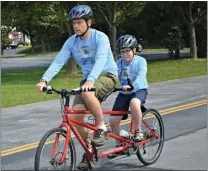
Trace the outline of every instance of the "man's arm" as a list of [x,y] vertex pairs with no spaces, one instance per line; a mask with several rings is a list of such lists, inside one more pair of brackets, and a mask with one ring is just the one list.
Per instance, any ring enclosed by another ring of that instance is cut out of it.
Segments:
[[137,75],[135,80],[134,80],[132,84],[135,88],[134,91],[136,91],[141,88],[141,84],[145,82],[146,81],[147,69],[147,63],[145,59],[143,58],[141,58],[139,64],[139,70],[137,71]]
[[97,78],[98,78],[102,71],[106,63],[107,59],[108,52],[110,47],[110,43],[108,37],[106,35],[102,35],[99,39],[97,45],[97,50],[95,58],[95,62],[91,71],[91,72],[88,77],[87,80],[92,82],[94,83]]
[[55,75],[57,75],[60,70],[64,65],[66,62],[71,56],[71,52],[70,45],[71,39],[68,39],[63,46],[61,50],[57,55],[47,70],[44,74],[42,78],[43,81],[44,79],[47,83],[51,81]]

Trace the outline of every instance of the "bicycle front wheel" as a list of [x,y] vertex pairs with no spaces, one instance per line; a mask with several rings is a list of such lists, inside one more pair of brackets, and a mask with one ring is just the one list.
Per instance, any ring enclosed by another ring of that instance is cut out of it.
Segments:
[[164,142],[164,126],[162,118],[160,114],[157,110],[153,109],[148,109],[143,115],[143,121],[141,126],[144,133],[144,138],[147,140],[149,140],[148,143],[144,144],[143,145],[138,147],[137,154],[138,159],[145,165],[149,165],[155,163],[156,161],[159,157],[162,151],[163,146]]
[[62,157],[64,149],[64,145],[66,140],[66,131],[63,129],[59,128],[55,128],[53,129],[48,131],[42,138],[37,148],[37,149],[35,157],[35,171],[48,170],[74,170],[76,166],[76,156],[75,147],[72,138],[70,138],[69,144],[66,155],[64,163],[60,163],[60,160]]

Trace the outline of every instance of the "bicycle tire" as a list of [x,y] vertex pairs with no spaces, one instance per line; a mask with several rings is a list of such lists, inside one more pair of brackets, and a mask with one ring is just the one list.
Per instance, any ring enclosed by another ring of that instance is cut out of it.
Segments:
[[[164,143],[164,126],[162,118],[160,114],[157,110],[153,109],[147,109],[147,110],[143,115],[143,119],[146,118],[144,117],[149,115],[147,114],[152,114],[157,118],[159,125],[160,133],[160,137],[159,135],[160,139],[158,145],[159,143],[159,145],[155,154],[151,159],[145,159],[145,158],[142,153],[141,154],[140,148],[143,148],[144,151],[144,147],[142,146],[138,147],[137,152],[138,153],[136,153],[139,160],[145,165],[149,165],[155,163],[159,157],[162,151]],[[150,144],[146,144],[143,146],[147,146],[145,148],[150,146],[152,144],[148,145]],[[150,117],[149,117],[150,119],[152,118]],[[149,125],[150,127],[152,126],[150,125]],[[152,141],[154,141],[153,139]],[[149,142],[151,143],[151,141]],[[157,144],[157,141],[156,142]]]
[[[49,130],[41,139],[37,148],[35,156],[35,161],[34,163],[35,171],[39,171],[42,170],[40,164],[41,160],[42,161],[41,157],[43,150],[45,146],[46,144],[47,146],[47,141],[52,135],[56,135],[57,133],[61,135],[65,138],[66,138],[66,131],[63,129],[59,128],[56,128]],[[68,146],[68,151],[70,151],[70,156],[71,164],[68,170],[74,170],[76,166],[76,153],[74,143],[72,138],[70,138],[69,147]],[[50,140],[49,142],[48,141],[50,147]],[[43,170],[46,170],[44,167]],[[67,158],[66,163],[68,160]],[[63,170],[63,169],[64,168],[60,169]],[[60,140],[59,143],[60,145]],[[49,163],[51,162],[50,160]],[[51,155],[50,153],[49,155]],[[56,155],[58,155],[57,153]],[[56,168],[55,170],[57,170]],[[65,140],[64,141],[65,143]],[[50,157],[51,159],[51,156]]]

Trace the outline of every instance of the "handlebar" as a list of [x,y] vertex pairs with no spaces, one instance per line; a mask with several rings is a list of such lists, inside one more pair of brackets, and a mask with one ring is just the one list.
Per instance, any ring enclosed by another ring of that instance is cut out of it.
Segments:
[[[83,91],[81,88],[75,89],[73,89],[69,91],[65,89],[63,89],[60,91],[55,89],[50,86],[46,86],[48,87],[43,87],[42,91],[47,93],[48,94],[52,94],[52,92],[54,92],[58,94],[60,94],[64,96],[70,95],[74,95],[79,94],[83,92],[85,92],[87,91]],[[87,90],[90,91],[96,91],[96,89],[94,88],[89,89],[91,90]]]
[[[58,90],[57,90],[51,87],[52,86],[46,86],[48,87],[43,87],[42,91],[47,93],[48,94],[52,94],[54,92],[58,94],[61,94],[63,96],[74,95],[79,94],[83,92],[86,92],[86,90],[83,91],[81,88],[73,89],[69,91],[65,89],[60,90],[62,91]],[[127,91],[132,91],[134,88],[130,79],[131,78],[127,78],[128,84],[131,88],[128,88]],[[123,91],[123,88],[116,88],[111,92],[122,91]],[[90,88],[92,89],[88,89],[88,91],[96,91],[96,88]]]

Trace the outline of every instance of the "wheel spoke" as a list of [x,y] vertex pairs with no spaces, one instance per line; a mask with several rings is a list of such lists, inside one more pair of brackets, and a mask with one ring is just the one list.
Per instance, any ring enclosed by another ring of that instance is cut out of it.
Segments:
[[[164,140],[163,129],[164,129],[162,119],[160,115],[156,110],[152,109],[151,109],[145,113],[143,118],[144,118],[145,123],[149,126],[148,127],[144,124],[142,124],[142,129],[145,135],[145,138],[150,140],[149,141],[149,142],[145,144],[144,143],[144,147],[140,147],[138,148],[137,155],[140,161],[144,164],[151,164],[155,162],[159,156],[162,150]],[[156,137],[154,135],[151,131],[155,131]],[[143,152],[145,151],[146,153]],[[162,133],[161,131],[162,129]],[[151,129],[153,130],[150,130]]]
[[[73,159],[74,155],[74,148],[72,144],[71,139],[70,141],[67,153],[66,160],[61,164],[59,164],[60,161],[62,157],[64,148],[65,140],[66,135],[64,130],[62,129],[56,128],[58,129],[54,129],[45,134],[45,135],[41,140],[36,152],[35,163],[35,170],[61,170],[66,169],[71,170],[73,169],[75,164]],[[53,155],[53,160],[52,157],[52,153]],[[59,139],[56,138],[59,137]],[[57,142],[58,139],[58,144]]]

